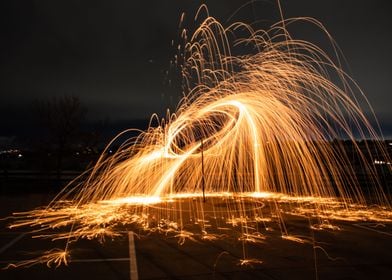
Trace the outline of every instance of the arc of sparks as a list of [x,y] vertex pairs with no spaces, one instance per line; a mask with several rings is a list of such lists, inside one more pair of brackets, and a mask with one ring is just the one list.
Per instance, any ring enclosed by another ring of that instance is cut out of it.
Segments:
[[[260,240],[265,238],[258,232],[253,232],[248,224],[270,221],[266,216],[262,200],[273,200],[275,207],[267,208],[271,217],[281,217],[282,203],[304,203],[306,207],[296,209],[296,213],[317,217],[325,225],[327,219],[357,219],[392,220],[390,207],[376,175],[376,170],[367,159],[371,152],[360,148],[355,141],[356,136],[379,138],[355,100],[364,96],[358,87],[326,53],[314,44],[291,38],[286,27],[298,19],[287,20],[272,27],[269,31],[255,30],[243,23],[236,23],[226,28],[207,13],[207,17],[201,21],[200,26],[179,49],[183,52],[175,57],[180,67],[186,93],[175,113],[155,127],[151,126],[136,138],[126,142],[114,155],[107,157],[103,154],[85,182],[71,184],[45,209],[19,214],[12,227],[35,226],[46,230],[72,226],[71,232],[51,235],[53,239],[65,239],[67,244],[80,238],[100,238],[104,236],[116,236],[115,229],[120,225],[135,224],[144,229],[178,233],[182,240],[193,238],[192,233],[183,228],[191,221],[201,226],[202,235],[217,238],[218,234],[208,234],[206,213],[223,217],[224,223],[215,229],[227,230],[227,223],[233,228],[241,227],[242,240]],[[366,201],[346,150],[342,145],[332,145],[331,140],[343,137],[350,141],[368,177],[376,201],[381,210],[365,212]],[[184,199],[202,199],[209,198],[210,204],[184,204]],[[67,254],[63,252],[54,256],[58,263],[67,263],[63,259]],[[384,157],[389,157],[381,143],[377,148]],[[302,19],[318,26],[329,35],[316,20]],[[250,35],[238,39],[233,36],[239,33]],[[222,211],[213,203],[226,204]],[[294,240],[286,231],[281,236]],[[329,77],[341,81],[334,84]],[[244,257],[241,264],[246,264],[248,259]],[[243,49],[252,50],[244,55]]]

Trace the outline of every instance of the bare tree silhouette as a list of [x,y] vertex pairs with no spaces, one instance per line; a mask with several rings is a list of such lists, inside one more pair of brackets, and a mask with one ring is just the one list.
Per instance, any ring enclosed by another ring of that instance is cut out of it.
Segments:
[[80,135],[81,125],[85,117],[87,111],[78,97],[65,95],[63,96],[45,100],[37,100],[35,106],[36,111],[39,121],[47,133],[48,139],[47,148],[53,151],[56,157],[56,163],[57,179],[60,180],[63,161],[65,154],[70,151],[77,142]]

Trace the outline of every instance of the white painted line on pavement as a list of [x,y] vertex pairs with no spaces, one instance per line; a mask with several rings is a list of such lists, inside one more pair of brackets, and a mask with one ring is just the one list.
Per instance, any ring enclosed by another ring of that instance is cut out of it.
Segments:
[[134,234],[131,230],[130,232],[128,232],[129,249],[129,253],[130,271],[130,280],[138,280],[137,262],[136,257],[135,245],[134,238]]
[[70,260],[70,263],[86,263],[103,262],[123,262],[131,260],[128,258],[95,258],[93,259],[78,259]]

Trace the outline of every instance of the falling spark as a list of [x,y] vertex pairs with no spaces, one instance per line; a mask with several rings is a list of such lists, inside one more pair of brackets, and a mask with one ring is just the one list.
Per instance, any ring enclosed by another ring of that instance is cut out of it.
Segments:
[[56,268],[62,265],[62,264],[67,265],[69,256],[68,252],[60,249],[53,249],[44,253],[41,257],[34,259],[30,260],[22,261],[16,264],[10,264],[5,268],[13,268],[21,266],[25,267],[29,267],[38,263],[46,264],[49,267],[56,267]]
[[[284,224],[284,215],[297,215],[318,220],[311,228],[319,230],[339,228],[331,223],[335,220],[392,222],[392,212],[378,180],[373,162],[366,159],[369,154],[356,144],[354,136],[379,138],[355,100],[365,97],[356,85],[324,51],[312,43],[291,38],[286,27],[298,19],[286,20],[272,26],[270,30],[254,30],[243,22],[224,27],[207,12],[199,27],[179,49],[184,53],[175,58],[181,70],[185,92],[176,112],[153,126],[156,116],[152,117],[150,127],[138,136],[125,142],[118,151],[110,155],[105,151],[82,184],[75,180],[58,195],[47,208],[16,214],[11,228],[30,226],[34,228],[33,233],[36,237],[66,240],[66,247],[81,238],[103,240],[116,237],[121,228],[128,227],[175,236],[181,245],[188,240],[218,240],[227,237],[230,230],[242,243],[263,243],[267,237],[260,231],[272,231],[271,223],[277,223],[282,231],[281,238],[303,244],[304,239],[288,234]],[[370,208],[361,189],[353,167],[344,147],[331,144],[331,140],[342,138],[350,140],[368,176],[369,183],[378,206]],[[22,262],[13,266],[45,263],[56,266],[67,263],[68,250],[60,251],[56,250],[34,260]],[[262,261],[249,258],[245,252],[240,265],[260,264]],[[317,26],[330,38],[320,23],[312,19],[301,19]],[[377,150],[387,159],[386,149],[380,145]]]

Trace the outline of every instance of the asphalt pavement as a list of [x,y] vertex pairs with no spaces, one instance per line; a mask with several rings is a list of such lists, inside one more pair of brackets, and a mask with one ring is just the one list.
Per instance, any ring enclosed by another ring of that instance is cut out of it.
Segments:
[[[72,256],[68,266],[53,268],[40,264],[27,268],[13,268],[0,271],[0,279],[129,279],[133,280],[140,279],[302,279],[392,279],[392,224],[344,222],[335,222],[341,230],[332,230],[314,231],[309,229],[309,220],[295,216],[286,216],[285,220],[288,231],[294,236],[300,237],[303,243],[292,240],[283,239],[277,225],[271,224],[268,231],[262,233],[266,238],[257,242],[239,242],[235,234],[230,231],[216,240],[203,240],[197,236],[181,245],[175,234],[167,234],[123,231],[120,237],[100,243],[96,240],[81,240],[72,246]],[[0,266],[4,268],[7,264],[31,258],[35,254],[56,247],[61,248],[63,243],[31,238],[26,229],[7,229],[8,220],[0,220]],[[35,194],[19,195],[4,195],[0,197],[0,216],[5,217],[16,211],[30,210],[38,206],[47,204],[52,199],[52,194]],[[243,262],[245,253],[247,261]]]

